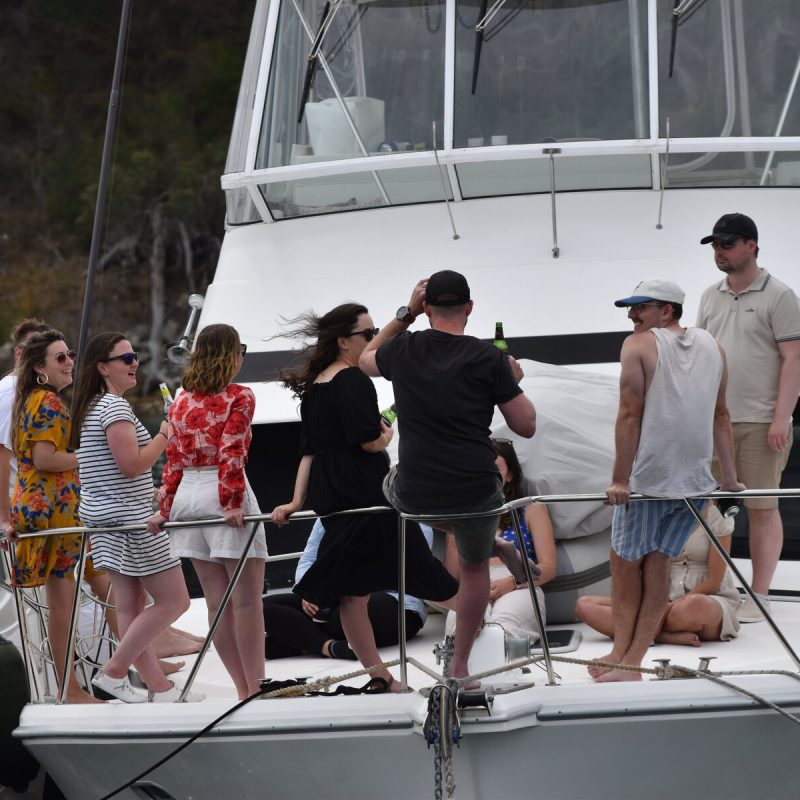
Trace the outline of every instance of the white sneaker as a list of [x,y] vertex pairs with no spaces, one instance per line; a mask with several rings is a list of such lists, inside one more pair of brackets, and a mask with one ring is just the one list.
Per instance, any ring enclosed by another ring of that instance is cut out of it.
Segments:
[[91,681],[92,685],[102,690],[112,696],[126,703],[146,703],[148,698],[146,694],[135,690],[131,685],[127,676],[120,679],[115,679],[108,676],[101,670],[95,676]]
[[[737,610],[737,617],[740,623],[756,623],[764,621],[764,617],[755,603],[747,594]],[[756,593],[759,600],[766,610],[771,616],[771,604],[768,596]]]
[[[164,692],[149,692],[148,699],[149,702],[158,703],[177,702],[184,688],[180,687],[173,682],[172,687]],[[184,702],[200,702],[206,699],[206,695],[198,692],[189,691]]]

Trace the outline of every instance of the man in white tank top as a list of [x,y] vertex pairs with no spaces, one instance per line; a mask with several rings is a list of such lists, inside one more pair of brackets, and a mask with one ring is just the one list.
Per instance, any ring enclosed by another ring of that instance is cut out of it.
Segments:
[[[669,559],[679,555],[696,522],[682,498],[699,496],[717,488],[710,470],[713,446],[720,458],[723,491],[739,491],[745,488],[737,479],[734,463],[730,416],[725,402],[726,368],[724,353],[707,331],[679,326],[685,293],[671,280],[654,279],[640,282],[631,296],[615,302],[618,307],[628,307],[628,316],[634,326],[634,334],[626,339],[621,350],[620,401],[615,433],[616,455],[611,486],[607,489],[608,502],[615,507],[612,528],[612,605],[615,636],[611,653],[600,661],[639,667],[667,611]],[[589,666],[590,675],[599,682],[642,680],[639,672]],[[661,499],[628,503],[632,491]],[[707,501],[697,503],[703,509]]]

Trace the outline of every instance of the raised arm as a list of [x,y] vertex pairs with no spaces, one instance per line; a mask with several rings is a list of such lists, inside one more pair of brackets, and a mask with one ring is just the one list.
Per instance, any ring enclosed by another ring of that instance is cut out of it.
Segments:
[[428,279],[422,279],[417,283],[412,292],[408,305],[412,317],[404,321],[393,318],[383,327],[372,341],[368,343],[360,357],[359,364],[361,370],[371,377],[380,377],[381,373],[377,366],[376,355],[377,350],[382,344],[408,328],[423,311],[423,303]]

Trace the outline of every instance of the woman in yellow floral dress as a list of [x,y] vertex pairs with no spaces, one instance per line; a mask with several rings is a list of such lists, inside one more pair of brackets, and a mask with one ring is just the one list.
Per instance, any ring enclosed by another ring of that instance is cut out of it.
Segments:
[[[12,496],[10,525],[5,524],[5,534],[13,541],[16,533],[78,526],[79,485],[76,455],[67,450],[70,432],[70,415],[58,393],[71,384],[75,353],[68,349],[61,332],[51,330],[33,335],[26,344],[19,366],[13,417],[14,449],[18,464],[17,482]],[[80,552],[80,535],[74,534],[17,540],[14,577],[15,586],[22,587],[46,586],[48,607],[48,636],[59,682],[67,653],[67,638],[74,587],[73,570]],[[69,702],[100,702],[79,686],[73,669],[70,675],[67,697]]]

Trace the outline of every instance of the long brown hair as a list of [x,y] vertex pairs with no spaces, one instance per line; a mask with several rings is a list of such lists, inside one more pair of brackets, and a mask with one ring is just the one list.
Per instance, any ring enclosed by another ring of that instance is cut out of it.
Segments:
[[[503,492],[506,503],[522,497],[522,486],[523,472],[512,443],[508,441],[492,439],[496,453],[505,460],[508,471],[508,480],[503,486]],[[501,517],[499,524],[502,531],[512,527],[511,515],[509,511]]]
[[189,362],[181,381],[184,390],[209,394],[220,392],[229,384],[236,373],[236,356],[240,351],[241,344],[239,335],[235,328],[226,324],[213,324],[204,328],[196,338]]
[[104,377],[97,371],[97,365],[105,361],[117,343],[129,339],[124,333],[114,331],[98,333],[89,341],[81,357],[78,373],[74,383],[72,410],[72,427],[70,441],[70,446],[76,449],[80,441],[81,430],[86,416],[99,397],[108,392]]
[[317,316],[311,311],[286,321],[291,327],[282,335],[293,338],[316,339],[315,343],[308,343],[297,353],[297,357],[305,359],[297,369],[288,369],[280,371],[280,378],[284,386],[292,391],[295,397],[302,397],[320,373],[333,363],[339,355],[338,337],[345,336],[353,331],[360,315],[368,313],[368,309],[363,305],[355,303],[347,303],[338,306],[322,316]]
[[19,457],[17,432],[21,429],[26,402],[29,396],[33,391],[44,388],[57,394],[56,389],[46,383],[41,385],[38,381],[39,373],[35,372],[34,366],[43,367],[46,361],[47,351],[50,345],[55,342],[64,341],[64,335],[53,328],[43,332],[35,333],[29,338],[21,355],[19,367],[16,372],[17,378],[12,420],[15,432],[13,438],[13,448],[15,456]]

